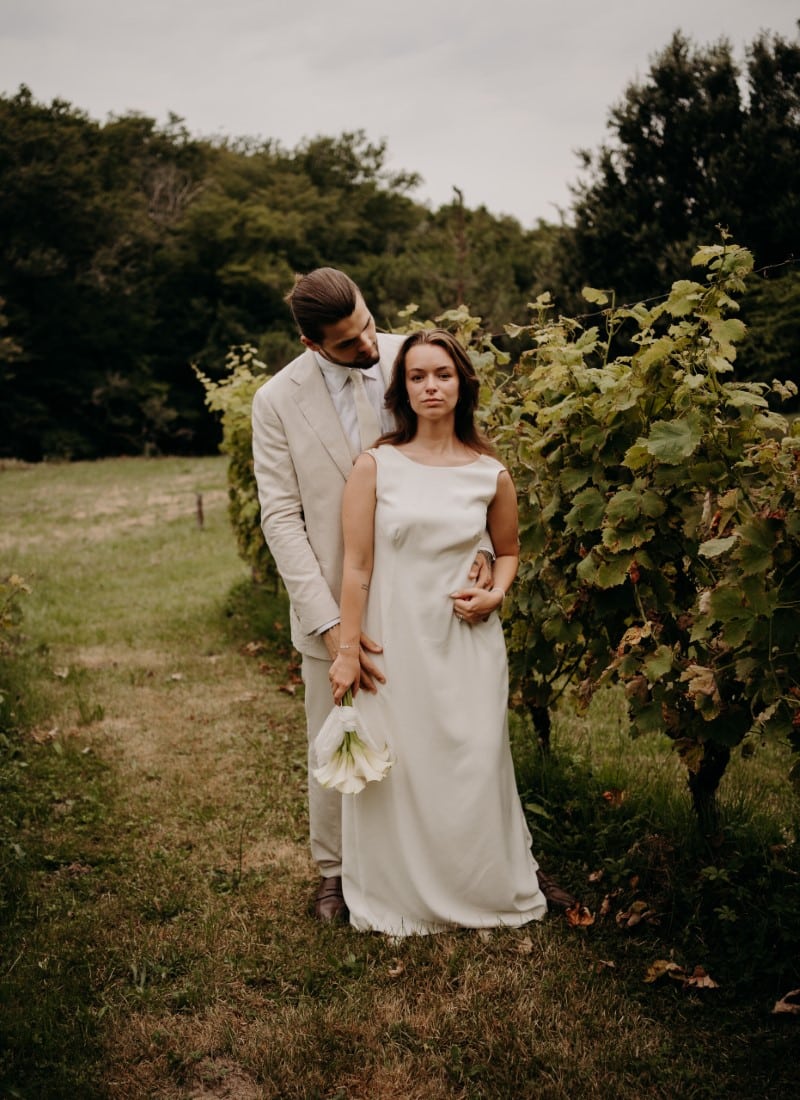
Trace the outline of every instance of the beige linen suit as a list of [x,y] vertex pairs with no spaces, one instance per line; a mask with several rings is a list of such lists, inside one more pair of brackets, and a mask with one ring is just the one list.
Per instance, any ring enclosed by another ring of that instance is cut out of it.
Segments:
[[[338,619],[343,559],[341,508],[343,489],[353,463],[350,447],[313,352],[307,350],[265,383],[255,394],[252,413],[254,466],[260,500],[262,530],[289,595],[292,643],[302,654],[309,742],[309,809],[312,855],[324,876],[341,874],[341,795],[320,787],[311,774],[314,761],[312,743],[333,702],[327,677],[330,660],[324,641],[315,631]],[[378,334],[380,365],[386,386],[403,336]]]

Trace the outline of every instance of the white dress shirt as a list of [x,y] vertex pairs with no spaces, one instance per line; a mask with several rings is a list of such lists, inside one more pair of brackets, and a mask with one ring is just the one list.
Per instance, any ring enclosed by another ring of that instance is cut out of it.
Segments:
[[[315,356],[338,416],[349,442],[356,452],[360,451],[360,439],[355,405],[352,388],[347,383],[349,379],[349,369],[330,362],[315,351]],[[382,433],[391,430],[394,426],[392,417],[384,407],[384,383],[380,365],[376,363],[372,367],[360,369],[365,385],[366,393],[380,423]]]

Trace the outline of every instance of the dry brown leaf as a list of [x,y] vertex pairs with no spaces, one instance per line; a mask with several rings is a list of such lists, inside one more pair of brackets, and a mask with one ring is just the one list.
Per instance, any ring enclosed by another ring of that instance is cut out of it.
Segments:
[[530,937],[526,935],[518,944],[516,949],[519,954],[526,955],[530,955],[533,950],[533,943]]
[[91,873],[93,869],[91,866],[78,862],[73,862],[63,868],[64,873],[71,876],[77,876]]
[[616,788],[612,788],[603,792],[602,796],[611,806],[618,806],[626,799],[626,791]]
[[602,901],[599,910],[599,917],[605,918],[611,910],[611,906],[612,902],[611,895],[607,894]]
[[677,964],[669,960],[658,959],[651,963],[645,975],[644,981],[648,983],[653,983],[666,976],[680,980],[684,979],[686,975],[684,969]]
[[691,976],[685,979],[684,983],[684,988],[718,988],[718,983],[713,980],[705,971],[703,967],[696,965]]
[[776,1002],[772,1010],[772,1014],[781,1014],[800,1015],[800,989],[795,989],[785,994],[783,998]]
[[405,964],[400,960],[395,960],[394,966],[390,967],[388,971],[388,976],[394,978],[401,976],[405,970]]
[[658,919],[656,911],[650,908],[648,903],[641,900],[637,900],[626,910],[622,910],[617,912],[615,919],[618,926],[628,928],[634,927],[643,921],[650,923],[656,923]]
[[290,682],[288,682],[280,686],[279,690],[293,697],[296,693],[296,685]]
[[576,902],[574,906],[567,908],[565,912],[566,918],[570,926],[575,927],[584,927],[593,925],[595,921],[595,917],[586,906],[582,905],[580,902]]
[[56,726],[46,731],[38,729],[31,730],[30,736],[33,741],[38,744],[43,744],[55,740],[61,732],[59,727]]
[[600,882],[604,876],[604,869],[600,869],[592,872],[588,876],[588,881],[591,883]]

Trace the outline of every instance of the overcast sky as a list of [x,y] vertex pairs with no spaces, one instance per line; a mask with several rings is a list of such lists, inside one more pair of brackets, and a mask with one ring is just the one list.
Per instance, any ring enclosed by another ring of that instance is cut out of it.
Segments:
[[424,181],[413,197],[437,206],[453,199],[453,184],[463,190],[466,205],[514,215],[527,227],[540,218],[553,221],[569,203],[569,184],[578,178],[577,148],[595,149],[604,138],[607,113],[630,82],[645,75],[651,58],[679,28],[699,45],[728,37],[739,58],[762,28],[795,39],[800,8],[796,0],[409,0],[394,4],[363,0],[0,0],[0,92],[11,95],[25,82],[38,100],[65,99],[98,120],[134,110],[164,122],[171,111],[182,117],[193,135],[272,138],[291,148],[305,138],[363,128],[371,140],[388,142],[390,168],[418,172]]

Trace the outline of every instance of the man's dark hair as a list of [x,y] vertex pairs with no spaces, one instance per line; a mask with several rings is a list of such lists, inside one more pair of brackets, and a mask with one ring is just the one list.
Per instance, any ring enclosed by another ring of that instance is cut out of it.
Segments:
[[324,328],[348,317],[354,312],[360,292],[356,284],[343,271],[325,266],[304,275],[297,276],[294,287],[285,297],[301,335],[317,344],[322,344],[324,337]]

